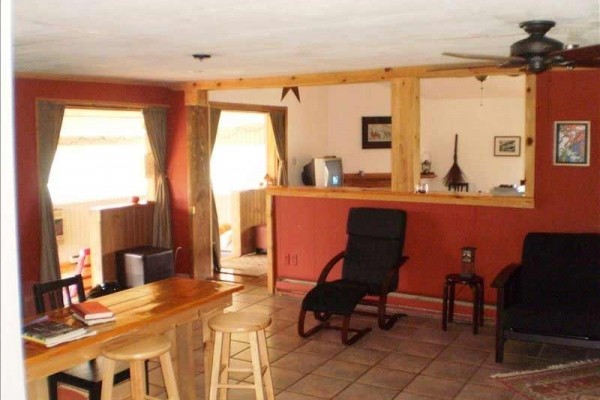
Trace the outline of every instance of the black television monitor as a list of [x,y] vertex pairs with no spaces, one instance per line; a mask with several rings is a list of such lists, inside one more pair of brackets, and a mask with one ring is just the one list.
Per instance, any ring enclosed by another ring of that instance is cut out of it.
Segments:
[[342,160],[338,157],[331,156],[329,157],[325,157],[315,158],[310,162],[304,166],[302,174],[302,180],[305,185],[320,187],[339,187],[343,186],[343,171]]

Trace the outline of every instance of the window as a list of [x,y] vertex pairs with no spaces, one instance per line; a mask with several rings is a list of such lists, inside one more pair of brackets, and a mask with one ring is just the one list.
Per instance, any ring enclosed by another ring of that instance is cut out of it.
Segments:
[[147,165],[150,165],[149,150],[142,111],[77,108],[66,108],[62,125],[59,142],[51,170],[48,187],[54,204],[63,204],[78,203],[110,199],[121,199],[136,196],[146,200],[148,194]]

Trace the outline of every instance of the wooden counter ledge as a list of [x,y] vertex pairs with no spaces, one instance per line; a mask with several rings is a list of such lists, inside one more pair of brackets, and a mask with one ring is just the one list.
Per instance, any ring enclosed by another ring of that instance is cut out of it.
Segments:
[[464,205],[498,207],[521,208],[534,208],[534,198],[528,197],[494,196],[487,193],[447,192],[434,192],[425,194],[396,192],[385,188],[364,188],[352,187],[330,188],[321,188],[301,186],[295,187],[283,187],[273,186],[267,188],[267,195],[276,196],[351,199],[384,201]]

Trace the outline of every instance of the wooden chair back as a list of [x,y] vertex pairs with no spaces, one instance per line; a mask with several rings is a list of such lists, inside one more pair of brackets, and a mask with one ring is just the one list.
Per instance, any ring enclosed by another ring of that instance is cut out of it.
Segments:
[[[85,301],[85,295],[82,276],[79,274],[72,277],[50,282],[42,283],[38,283],[33,285],[36,313],[42,313],[47,311],[65,307],[65,301],[69,307],[73,302],[70,293],[69,287],[75,286],[78,302],[82,302]],[[49,305],[49,308],[46,307],[46,299]]]

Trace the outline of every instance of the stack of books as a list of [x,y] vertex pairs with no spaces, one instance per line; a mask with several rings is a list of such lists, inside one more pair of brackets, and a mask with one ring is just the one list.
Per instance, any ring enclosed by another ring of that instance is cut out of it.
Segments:
[[45,345],[47,347],[52,347],[59,344],[95,334],[95,331],[90,331],[84,327],[71,325],[63,322],[55,321],[51,320],[47,317],[42,317],[25,326],[23,329],[23,338],[27,340]]
[[88,325],[92,325],[115,321],[114,313],[107,307],[96,301],[88,301],[84,302],[71,305],[71,310],[72,308],[74,318]]

